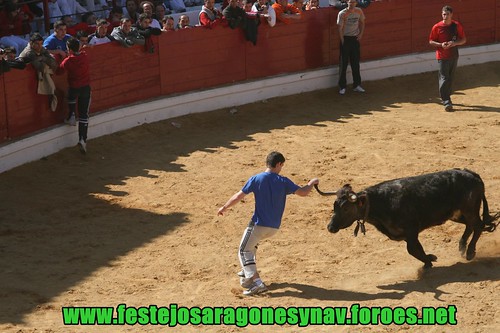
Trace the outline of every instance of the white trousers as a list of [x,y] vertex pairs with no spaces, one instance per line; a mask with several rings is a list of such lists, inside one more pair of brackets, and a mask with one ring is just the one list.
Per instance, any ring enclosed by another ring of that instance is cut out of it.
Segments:
[[262,240],[270,237],[277,233],[279,229],[267,227],[252,225],[252,222],[245,230],[242,237],[239,248],[238,256],[240,261],[241,266],[245,274],[245,278],[249,278],[257,273],[256,260],[256,254],[258,243]]

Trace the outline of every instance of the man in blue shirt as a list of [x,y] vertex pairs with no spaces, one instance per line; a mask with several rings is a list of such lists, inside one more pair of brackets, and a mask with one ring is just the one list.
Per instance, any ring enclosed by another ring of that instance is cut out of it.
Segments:
[[267,167],[265,171],[251,177],[240,191],[235,194],[228,200],[226,204],[219,208],[218,215],[222,215],[227,209],[240,201],[249,193],[254,193],[255,201],[255,210],[250,222],[244,233],[240,243],[238,256],[242,267],[242,271],[238,273],[242,287],[249,288],[242,293],[245,295],[254,295],[268,290],[260,277],[256,267],[255,257],[258,244],[260,240],[273,236],[278,230],[280,226],[286,202],[286,196],[290,194],[296,194],[300,196],[307,196],[310,192],[315,184],[320,183],[317,178],[311,179],[306,186],[300,187],[286,177],[279,175],[284,165],[285,159],[281,153],[274,151],[267,156],[266,163]]
[[49,53],[53,54],[60,63],[68,55],[66,43],[72,36],[66,33],[67,29],[67,24],[60,20],[54,23],[54,33],[46,38],[42,46],[49,51]]

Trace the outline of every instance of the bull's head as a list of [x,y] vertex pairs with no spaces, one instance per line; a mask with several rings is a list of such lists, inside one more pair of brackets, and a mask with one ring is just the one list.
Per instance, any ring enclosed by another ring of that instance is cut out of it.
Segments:
[[363,219],[364,210],[366,201],[366,194],[364,193],[357,194],[353,192],[352,188],[348,183],[339,190],[334,192],[321,192],[316,185],[316,190],[322,195],[338,195],[333,205],[333,215],[330,222],[327,227],[329,232],[335,233],[342,229],[346,228],[352,225],[355,221]]

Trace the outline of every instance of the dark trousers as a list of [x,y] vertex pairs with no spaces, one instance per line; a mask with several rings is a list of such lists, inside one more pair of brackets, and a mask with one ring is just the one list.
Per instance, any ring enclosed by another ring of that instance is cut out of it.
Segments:
[[439,93],[444,105],[452,104],[451,103],[452,84],[453,80],[455,71],[457,66],[458,58],[457,57],[450,59],[444,59],[438,60],[439,68],[438,74],[439,86]]
[[77,88],[69,88],[68,97],[68,103],[70,115],[73,114],[76,116],[78,110],[78,126],[79,140],[82,140],[86,142],[87,138],[88,125],[89,115],[89,110],[91,99],[91,89],[89,85]]
[[359,42],[356,37],[344,36],[344,43],[340,45],[339,77],[339,81],[338,84],[340,89],[346,88],[347,82],[346,78],[347,68],[350,62],[353,78],[353,87],[357,87],[361,84],[360,67],[360,46]]

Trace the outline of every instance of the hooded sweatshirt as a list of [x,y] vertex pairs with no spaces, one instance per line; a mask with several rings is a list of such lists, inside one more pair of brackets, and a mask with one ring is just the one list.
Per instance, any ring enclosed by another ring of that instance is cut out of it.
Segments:
[[84,51],[76,54],[71,54],[63,60],[59,66],[58,72],[67,72],[68,83],[71,88],[78,88],[86,86],[90,84],[89,60],[87,55]]

